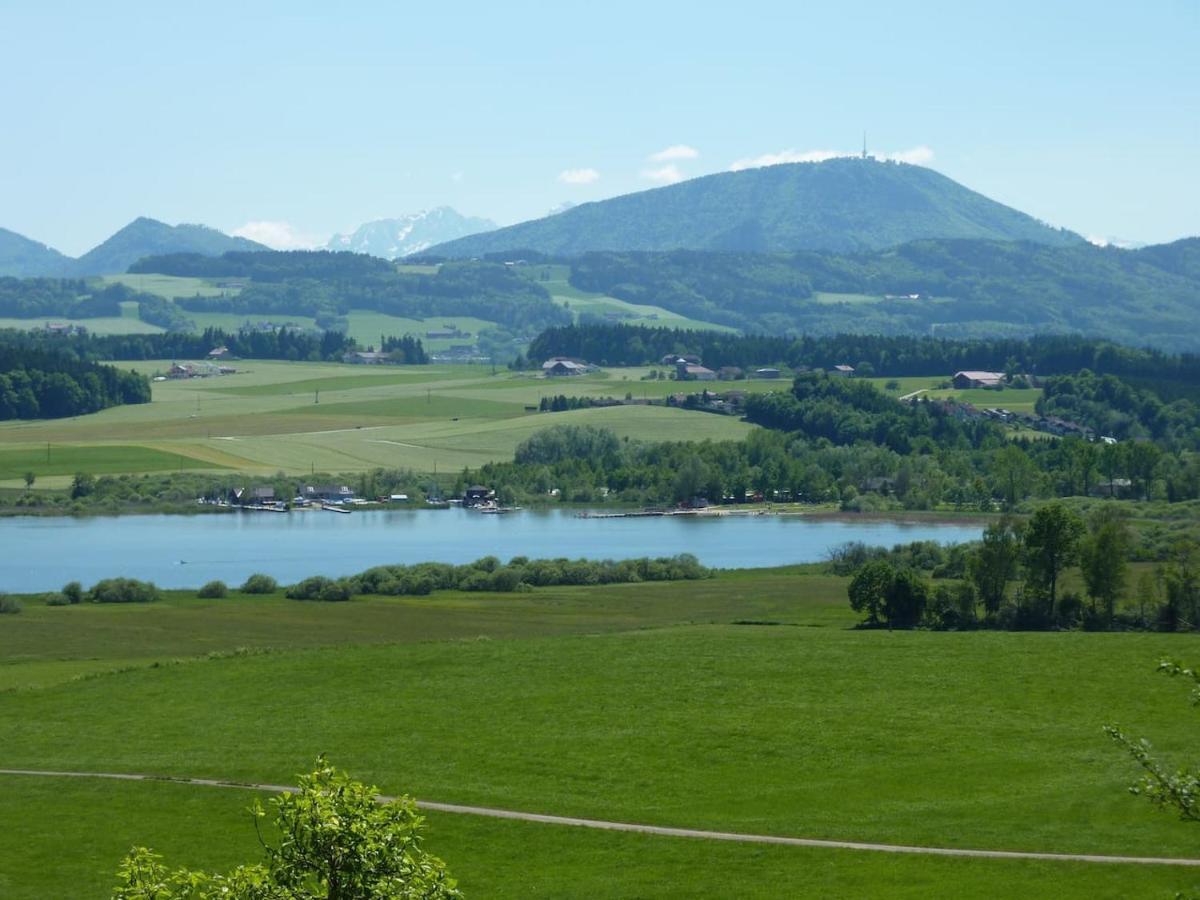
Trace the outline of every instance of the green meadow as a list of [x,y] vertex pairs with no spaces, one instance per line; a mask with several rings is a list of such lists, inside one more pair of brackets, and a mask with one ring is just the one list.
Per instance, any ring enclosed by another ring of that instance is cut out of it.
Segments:
[[[512,595],[438,593],[426,598],[362,598],[342,604],[299,603],[273,596],[204,601],[182,591],[149,605],[46,607],[33,597],[0,630],[0,767],[129,772],[289,783],[321,753],[388,793],[406,792],[427,800],[709,830],[948,847],[1104,854],[1195,856],[1194,830],[1124,791],[1134,767],[1105,737],[1100,726],[1117,721],[1171,758],[1186,759],[1197,736],[1185,686],[1153,674],[1158,657],[1194,655],[1190,636],[1131,634],[856,631],[845,598],[845,580],[802,568],[723,573],[710,581],[543,589]],[[1157,866],[899,856],[861,851],[760,846],[613,833],[430,813],[429,847],[445,857],[471,897],[989,896],[1078,897],[1165,896],[1197,887],[1195,870]],[[22,828],[0,830],[0,892],[6,897],[103,897],[120,855],[133,843],[154,845],[177,863],[222,868],[255,855],[249,792],[172,785],[0,776],[0,816]]]
[[[676,382],[642,380],[649,368],[615,369],[566,380],[481,366],[366,367],[335,364],[247,360],[234,363],[237,373],[216,378],[153,382],[151,404],[118,407],[71,419],[0,423],[0,486],[19,486],[23,473],[32,470],[39,479],[82,471],[98,474],[217,466],[254,473],[365,470],[381,466],[445,472],[510,458],[517,445],[538,429],[561,423],[602,425],[629,439],[737,440],[753,427],[734,418],[659,406],[633,405],[550,413],[536,411],[541,399],[561,393],[574,396],[659,399],[684,388]],[[170,360],[117,364],[153,375],[167,370]],[[786,390],[781,382],[748,381],[735,384],[742,390]],[[45,445],[51,444],[51,460],[45,461]]]
[[568,308],[577,320],[582,316],[597,316],[628,325],[736,332],[736,328],[691,318],[654,305],[630,303],[607,295],[583,291],[571,285],[568,280],[570,267],[563,265],[533,265],[526,270],[527,277],[544,287],[554,299]]

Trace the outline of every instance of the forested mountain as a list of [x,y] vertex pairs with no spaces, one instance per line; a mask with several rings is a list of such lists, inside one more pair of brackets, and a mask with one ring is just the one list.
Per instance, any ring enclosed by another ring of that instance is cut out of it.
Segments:
[[948,337],[1077,333],[1176,351],[1200,350],[1200,240],[1192,239],[1132,251],[1081,243],[1057,248],[1034,243],[969,240],[926,240],[872,253],[837,254],[806,251],[789,254],[649,253],[592,253],[572,262],[571,284],[583,290],[605,293],[630,302],[657,305],[688,316],[753,331],[790,334],[821,333],[937,334]]
[[428,253],[456,258],[531,251],[558,256],[576,256],[593,250],[662,251],[678,249],[756,252],[819,250],[850,252],[881,249],[924,238],[965,238],[1030,241],[1058,246],[1083,242],[1077,235],[1049,227],[1027,215],[989,199],[928,168],[870,159],[841,158],[818,163],[787,164],[711,175],[669,186],[581,205],[559,214],[435,246]]
[[48,246],[6,229],[0,228],[0,276],[10,276],[21,277],[37,275],[57,275],[64,274],[73,262],[70,258]]
[[265,246],[244,238],[230,236],[206,226],[185,224],[171,226],[153,219],[140,217],[74,262],[71,273],[79,275],[113,274],[126,272],[133,263],[146,256],[170,253],[187,252],[213,256],[230,251],[254,251],[267,250]]
[[171,226],[153,219],[139,217],[81,257],[71,258],[49,247],[10,231],[0,228],[0,276],[29,277],[72,277],[124,273],[136,261],[147,256],[172,253],[194,253],[211,256],[231,251],[266,251],[265,246],[244,238],[230,236],[206,226],[186,224]]
[[379,257],[390,260],[421,253],[436,244],[495,229],[497,224],[488,219],[464,216],[449,207],[439,207],[396,218],[382,219],[364,224],[349,235],[336,234],[326,243],[326,249],[334,251],[347,251]]

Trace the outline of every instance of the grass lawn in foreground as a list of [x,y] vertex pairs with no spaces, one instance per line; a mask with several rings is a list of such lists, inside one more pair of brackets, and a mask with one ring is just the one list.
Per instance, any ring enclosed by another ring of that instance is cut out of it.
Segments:
[[[1136,768],[1099,730],[1112,720],[1151,740],[1165,758],[1185,760],[1196,739],[1185,686],[1152,673],[1159,656],[1194,656],[1191,635],[855,632],[842,580],[801,568],[723,573],[708,581],[546,589],[513,595],[440,593],[427,598],[367,598],[339,604],[302,603],[275,597],[199,601],[182,591],[152,605],[44,607],[31,598],[0,632],[0,767],[147,772],[293,783],[321,751],[362,780],[428,799],[625,821],[771,834],[974,848],[1145,855],[1195,856],[1193,830],[1125,792]],[[1160,867],[917,857],[683,840],[435,814],[430,816],[429,847],[446,858],[470,895],[506,897],[743,896],[995,896],[997,883],[1030,897],[1154,896],[1195,886],[1194,871]],[[179,864],[223,869],[257,854],[244,792],[173,785],[0,778],[0,817],[23,826],[0,831],[0,895],[104,897],[117,861],[132,843],[151,844]],[[273,652],[225,655],[239,645]]]
[[1134,766],[1099,730],[1111,720],[1150,738],[1166,756],[1187,756],[1196,736],[1185,688],[1153,674],[1156,659],[1188,652],[1188,638],[1131,634],[888,633],[819,628],[712,625],[591,636],[442,642],[290,651],[127,671],[41,689],[0,693],[0,738],[5,766],[151,772],[274,781],[291,778],[321,751],[387,791],[407,790],[428,799],[676,826],[924,845],[1067,852],[1190,855],[1195,847],[1193,832],[1125,793]]
[[[596,831],[429,812],[425,847],[443,858],[467,897],[509,898],[726,897],[833,896],[923,898],[933,896],[992,898],[1001,883],[1009,895],[1075,898],[1126,898],[1136,896],[1171,896],[1174,891],[1193,887],[1197,881],[1187,870],[1159,867],[936,858],[737,844]],[[42,900],[47,897],[108,898],[118,862],[133,845],[149,846],[164,855],[166,864],[221,872],[260,858],[261,851],[247,810],[256,799],[269,809],[269,797],[257,792],[176,785],[0,776],[0,819],[21,822],[20,829],[0,829],[0,893],[9,900]]]

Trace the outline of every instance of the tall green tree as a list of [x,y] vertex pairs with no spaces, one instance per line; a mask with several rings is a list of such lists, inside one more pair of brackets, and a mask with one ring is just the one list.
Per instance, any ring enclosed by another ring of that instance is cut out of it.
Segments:
[[1096,511],[1089,522],[1088,534],[1082,540],[1080,550],[1080,564],[1087,591],[1094,604],[1098,602],[1102,604],[1106,621],[1113,618],[1117,599],[1124,589],[1127,575],[1130,536],[1124,511],[1112,504],[1105,504]]
[[[265,861],[240,867],[224,875],[164,867],[158,856],[144,848],[134,848],[121,865],[113,900],[362,900],[450,900],[462,897],[443,862],[422,849],[422,819],[410,797],[379,803],[375,789],[353,780],[331,767],[321,757],[314,772],[301,778],[298,793],[281,795],[273,801],[280,840],[277,846],[264,844]],[[257,802],[252,813],[258,820],[267,815]]]
[[981,544],[968,558],[966,570],[968,579],[974,587],[988,617],[995,616],[1003,603],[1008,582],[1016,576],[1021,554],[1021,538],[1014,521],[1006,517],[996,522],[989,524],[983,533]]
[[1026,453],[1019,447],[1013,444],[1008,444],[993,454],[992,471],[994,489],[1004,497],[1006,505],[1010,508],[1028,496],[1032,492],[1037,476],[1037,468]]
[[1056,610],[1058,581],[1062,571],[1077,560],[1080,541],[1086,529],[1083,521],[1078,514],[1056,502],[1039,508],[1029,520],[1023,538],[1026,582],[1030,594],[1044,603],[1047,616],[1052,619]]

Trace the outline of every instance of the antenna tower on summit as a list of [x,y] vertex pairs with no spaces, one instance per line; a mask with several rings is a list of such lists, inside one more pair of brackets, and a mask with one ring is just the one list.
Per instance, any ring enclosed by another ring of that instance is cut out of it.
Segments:
[[862,159],[868,159],[867,148],[867,144],[866,133],[864,129],[863,136],[863,140]]

